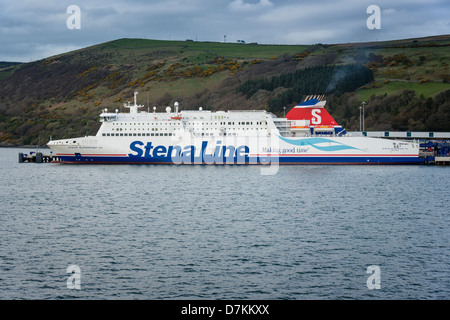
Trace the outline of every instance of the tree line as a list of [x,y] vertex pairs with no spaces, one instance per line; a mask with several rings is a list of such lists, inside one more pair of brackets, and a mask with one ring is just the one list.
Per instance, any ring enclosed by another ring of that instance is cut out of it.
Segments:
[[237,89],[238,92],[244,95],[249,99],[260,90],[273,91],[278,88],[284,88],[284,90],[269,101],[269,112],[280,112],[291,104],[300,102],[304,95],[317,94],[329,94],[340,95],[346,92],[351,92],[364,85],[374,80],[373,72],[365,66],[357,64],[349,64],[347,65],[331,65],[310,67],[268,78],[256,80],[249,80],[242,83]]

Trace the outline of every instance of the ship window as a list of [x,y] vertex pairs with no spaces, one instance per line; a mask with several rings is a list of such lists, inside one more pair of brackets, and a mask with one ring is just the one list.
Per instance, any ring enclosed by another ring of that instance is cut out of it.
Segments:
[[120,133],[120,136],[123,136],[123,133]]
[[103,132],[102,136],[106,136],[105,132],[104,134]]
[[151,133],[151,136],[154,136],[154,133]]

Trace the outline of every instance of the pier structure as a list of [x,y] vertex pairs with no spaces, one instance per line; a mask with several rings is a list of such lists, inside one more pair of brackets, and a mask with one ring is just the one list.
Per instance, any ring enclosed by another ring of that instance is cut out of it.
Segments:
[[448,165],[450,166],[450,140],[430,140],[420,144],[420,156],[425,158],[426,160],[425,162],[430,164],[441,165],[445,166]]
[[450,166],[450,157],[446,156],[448,157],[435,157],[434,164],[440,166]]
[[33,152],[25,153],[19,152],[18,157],[19,163],[44,163],[57,162],[60,160],[59,157],[51,153],[47,154],[45,154],[41,152]]

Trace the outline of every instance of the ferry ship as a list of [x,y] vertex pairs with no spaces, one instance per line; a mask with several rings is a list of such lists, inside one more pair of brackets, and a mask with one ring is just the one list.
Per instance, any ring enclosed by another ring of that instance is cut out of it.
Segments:
[[97,135],[49,141],[48,146],[58,157],[60,163],[81,164],[228,164],[404,164],[416,164],[424,161],[419,156],[419,142],[366,137],[360,133],[348,133],[332,117],[325,108],[326,101],[315,98],[307,99],[293,108],[282,119],[264,110],[231,111],[185,110],[179,110],[179,104],[175,103],[173,108],[167,107],[165,112],[147,111],[140,110],[145,106],[136,104],[138,92],[134,92],[134,104],[123,104],[130,112],[111,112],[104,108],[100,116],[101,125]]

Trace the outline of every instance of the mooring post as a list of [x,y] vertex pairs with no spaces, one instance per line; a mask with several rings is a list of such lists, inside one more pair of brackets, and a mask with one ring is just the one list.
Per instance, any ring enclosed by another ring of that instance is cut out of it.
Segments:
[[43,161],[43,157],[42,153],[38,152],[36,154],[36,163],[42,163]]

